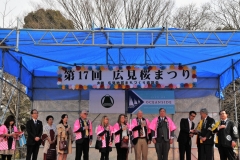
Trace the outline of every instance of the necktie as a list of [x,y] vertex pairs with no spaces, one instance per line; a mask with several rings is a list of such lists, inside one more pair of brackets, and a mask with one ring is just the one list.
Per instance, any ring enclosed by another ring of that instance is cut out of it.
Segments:
[[[85,135],[88,136],[89,135],[88,130],[85,130]],[[85,120],[84,122],[84,126],[87,126],[87,124]]]
[[[140,133],[141,138],[143,135],[143,128],[141,126]],[[140,123],[141,125],[142,121],[140,118]]]
[[37,124],[37,120],[34,120],[35,127]]
[[202,124],[202,128],[204,128],[205,124],[205,119],[204,119]]
[[225,121],[221,121],[221,125],[225,125]]

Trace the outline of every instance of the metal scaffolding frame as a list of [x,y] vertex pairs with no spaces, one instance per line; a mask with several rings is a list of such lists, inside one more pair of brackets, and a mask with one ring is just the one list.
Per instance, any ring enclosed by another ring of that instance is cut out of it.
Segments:
[[[144,48],[165,47],[215,47],[213,46],[222,47],[227,46],[230,41],[234,35],[237,31],[233,30],[223,31],[225,30],[209,31],[202,31],[180,30],[169,30],[164,28],[159,30],[117,30],[58,30],[46,30],[36,29],[32,30],[28,29],[22,29],[22,31],[26,31],[34,44],[34,45],[47,46],[91,46],[113,48]],[[124,40],[128,36],[136,36],[136,39],[135,43],[131,44],[126,43]],[[145,38],[143,37],[147,37],[151,39],[149,44],[144,44],[140,43],[140,39]],[[101,36],[105,37],[105,41],[100,43],[96,41],[95,36]],[[227,39],[222,39],[218,34],[221,33],[230,33]],[[121,42],[122,43],[113,43],[112,38],[117,35]],[[158,44],[157,41],[162,36],[166,37],[164,43]],[[32,33],[36,31],[40,31],[43,36],[37,37]],[[187,44],[188,37],[196,41],[191,44]],[[61,32],[63,33],[62,37],[58,37],[53,34],[57,32]],[[183,33],[181,40],[178,40],[179,37],[176,36],[175,33]],[[202,38],[199,33],[204,33],[208,35],[204,38]],[[71,42],[66,42],[67,36],[71,36]],[[208,42],[214,40],[210,37],[214,36],[215,44]],[[46,37],[50,41],[48,42],[44,41]]]
[[[234,30],[230,31],[196,31],[174,30],[163,29],[159,30],[84,30],[80,31],[72,30],[58,30],[20,29],[18,27],[14,29],[3,29],[9,31],[4,38],[0,40],[0,49],[3,49],[1,69],[4,73],[4,52],[9,50],[17,52],[30,56],[56,62],[57,63],[67,64],[64,62],[59,62],[19,51],[19,47],[20,31],[26,31],[34,45],[41,46],[88,46],[101,47],[106,48],[106,60],[107,64],[127,64],[126,60],[121,52],[121,49],[126,48],[143,48],[145,56],[145,63],[144,65],[148,64],[157,65],[152,63],[152,61],[150,57],[147,52],[147,49],[158,47],[224,47],[228,46],[232,38],[237,31]],[[240,62],[240,60],[234,63],[221,74],[220,73],[219,77],[228,70],[232,69],[232,81],[234,85],[234,98],[235,120],[236,124],[238,124],[238,117],[236,99],[234,73],[234,66]],[[108,51],[112,48],[119,48],[119,61],[115,62]],[[148,34],[151,38],[150,44],[143,44],[139,43],[139,39],[143,34]],[[124,42],[125,35],[132,35],[136,36],[136,43],[132,44],[128,44]],[[16,35],[16,44],[12,46],[7,46],[8,37],[15,33]],[[121,40],[121,44],[114,44],[111,38],[111,34],[116,34],[120,35]],[[105,43],[98,44],[95,40],[95,35],[102,34],[105,38]],[[219,58],[222,58],[228,56],[232,56],[240,53],[234,53],[228,55],[191,63],[186,65],[201,63]],[[181,42],[177,41],[177,37],[176,39],[174,33],[185,33]],[[230,33],[228,38],[224,40],[219,37],[217,33]],[[196,42],[191,45],[185,43],[190,35]],[[20,71],[18,79],[18,83],[20,83],[22,74],[21,70],[23,66],[21,62],[18,61],[20,69]],[[158,44],[156,43],[161,36],[165,36],[166,41],[162,44]],[[20,91],[19,84],[17,88],[18,92],[17,118],[18,117],[19,105],[20,101],[19,99]],[[209,43],[208,41],[212,35],[216,37],[216,44]],[[53,32],[65,32],[63,37],[56,37]],[[64,43],[69,34],[73,36],[71,43]],[[198,33],[207,33],[207,37],[203,38],[198,37]],[[34,33],[32,32],[39,31],[43,34],[39,37],[35,37]],[[51,35],[51,38],[47,44],[45,41],[46,35]],[[84,33],[85,36],[78,37],[77,34]],[[80,104],[81,98],[79,96],[79,109],[81,108]],[[3,83],[3,79],[4,78],[0,77],[1,84]],[[174,41],[169,42],[169,38]],[[33,77],[34,79],[34,74],[30,72]],[[221,108],[221,103],[219,103],[219,107]],[[75,65],[73,64],[68,64],[69,65]],[[2,88],[2,84],[0,87]],[[220,93],[220,86],[219,91]],[[240,148],[237,149],[240,150]]]
[[[170,30],[166,27],[158,30],[149,30],[145,29],[139,30],[140,29],[122,30],[106,30],[102,29],[98,30],[65,30],[43,29],[19,29],[18,27],[9,29],[5,28],[0,28],[2,30],[9,31],[4,38],[0,40],[0,48],[14,48],[17,52],[19,49],[19,44],[20,32],[25,31],[34,45],[43,46],[90,46],[112,48],[144,48],[167,47],[224,47],[228,45],[237,31],[235,30],[227,30],[205,31],[177,30]],[[8,37],[14,33],[16,34],[16,44],[12,46],[8,46],[2,45],[7,42]],[[135,43],[131,44],[125,42],[124,39],[129,36],[135,36],[136,38]],[[152,39],[146,44],[140,43],[140,40],[146,38],[146,37]],[[121,43],[113,43],[113,39],[116,35],[120,39]],[[229,33],[227,38],[223,39],[218,35],[222,33]],[[105,41],[97,42],[96,37],[101,36],[105,37]],[[165,39],[165,42],[157,43],[157,42],[163,35]],[[181,41],[177,39],[180,38],[174,34],[176,33],[182,33]],[[190,43],[192,44],[187,43],[188,38],[195,40]],[[60,32],[63,34],[60,36],[56,36],[55,33]],[[66,41],[69,35],[71,37],[71,41],[69,42]],[[39,32],[38,37],[33,33],[37,31]],[[206,34],[204,38],[200,35],[202,33]],[[215,44],[212,43],[213,39],[215,42]],[[46,42],[46,37],[49,42]]]

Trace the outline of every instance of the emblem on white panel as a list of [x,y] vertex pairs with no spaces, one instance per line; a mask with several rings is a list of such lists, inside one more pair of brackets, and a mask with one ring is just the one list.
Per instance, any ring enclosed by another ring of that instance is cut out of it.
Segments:
[[107,94],[106,95],[102,97],[101,102],[102,106],[106,108],[109,108],[113,106],[114,105],[114,101],[113,97]]

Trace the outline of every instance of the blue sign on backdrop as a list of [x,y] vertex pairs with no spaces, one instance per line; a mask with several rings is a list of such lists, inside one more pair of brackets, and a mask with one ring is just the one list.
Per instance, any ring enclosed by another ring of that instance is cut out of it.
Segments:
[[140,110],[144,112],[146,114],[158,114],[160,108],[165,108],[167,112],[167,114],[175,114],[175,100],[174,91],[165,90],[129,90],[128,93],[129,98],[128,103],[128,113],[137,113],[138,110]]

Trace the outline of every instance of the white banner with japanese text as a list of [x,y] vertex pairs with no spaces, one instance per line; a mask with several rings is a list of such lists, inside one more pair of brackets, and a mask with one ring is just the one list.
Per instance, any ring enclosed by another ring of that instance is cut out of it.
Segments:
[[136,68],[132,69],[126,68],[120,68],[115,69],[113,68],[109,69],[107,68],[101,69],[101,67],[94,69],[91,65],[92,68],[87,67],[77,68],[78,67],[72,68],[59,68],[58,73],[58,85],[66,87],[70,89],[81,89],[96,88],[109,89],[113,87],[117,89],[124,86],[125,87],[121,89],[136,88],[162,88],[166,87],[173,88],[179,88],[183,87],[187,88],[191,88],[196,86],[197,79],[196,72],[195,68],[181,68],[179,69],[175,67],[161,68],[154,67],[149,69],[150,68]]

